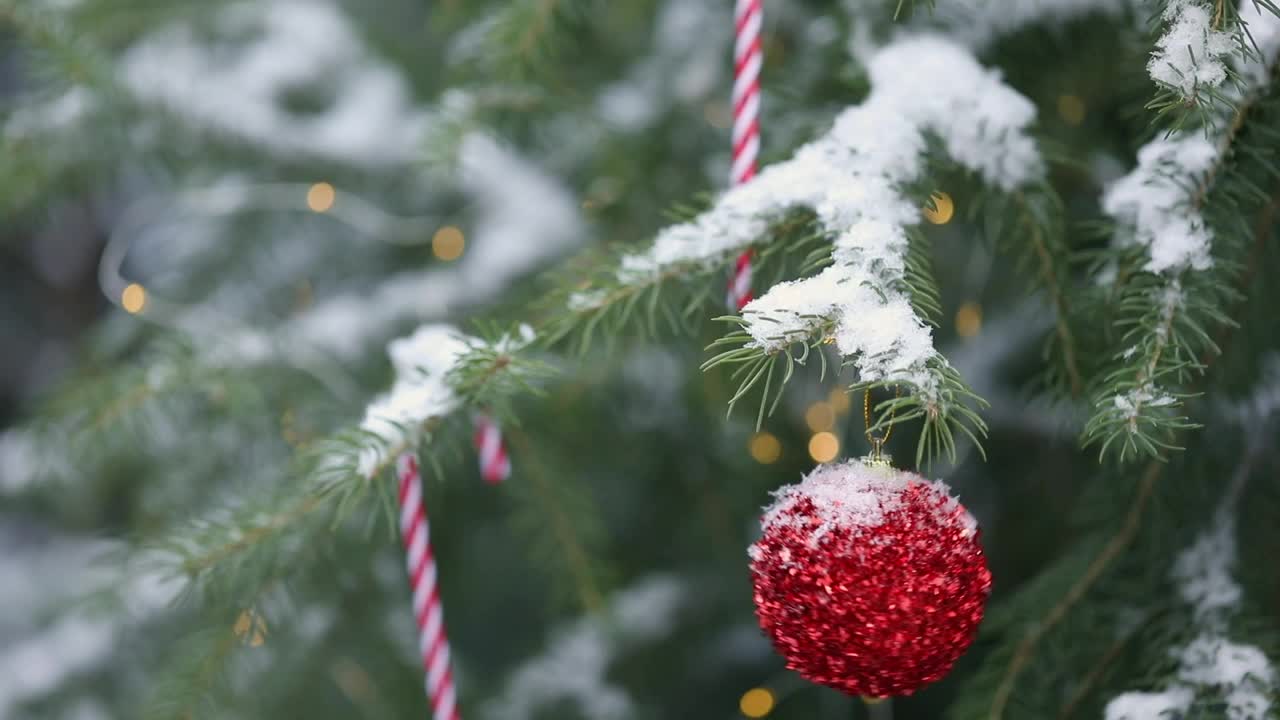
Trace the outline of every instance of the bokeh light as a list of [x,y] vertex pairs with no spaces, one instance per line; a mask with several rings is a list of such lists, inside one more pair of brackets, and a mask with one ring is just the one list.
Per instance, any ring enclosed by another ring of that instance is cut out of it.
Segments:
[[923,210],[923,214],[928,222],[939,225],[948,223],[952,219],[955,210],[954,203],[951,197],[948,193],[940,191],[936,191],[932,193],[933,207],[926,206]]
[[313,212],[322,213],[329,211],[334,205],[336,201],[336,190],[332,185],[326,182],[321,182],[313,185],[308,189],[306,200],[308,206]]
[[976,336],[981,330],[983,317],[981,306],[975,302],[966,302],[959,307],[955,316],[955,325],[957,334],[962,337],[968,338]]
[[132,283],[125,287],[121,295],[121,306],[129,313],[136,314],[143,311],[147,302],[147,294],[145,288],[141,285],[137,283]]
[[453,261],[461,256],[465,248],[465,236],[459,228],[452,226],[446,226],[439,229],[432,238],[432,249],[434,254],[438,259],[446,261]]
[[811,431],[818,432],[830,430],[834,427],[836,411],[829,402],[818,402],[811,405],[807,410],[805,414],[805,421]]
[[774,694],[768,688],[753,688],[742,695],[739,706],[742,714],[749,718],[763,718],[771,712],[775,704]]
[[780,441],[771,433],[762,431],[754,434],[749,441],[748,445],[749,453],[753,459],[762,464],[771,464],[777,461],[780,457],[782,449]]
[[1066,124],[1073,126],[1079,126],[1083,122],[1086,112],[1086,108],[1084,102],[1076,95],[1067,94],[1057,98],[1057,108],[1059,115]]
[[834,460],[839,453],[840,445],[839,439],[832,432],[818,432],[811,437],[808,446],[809,454],[815,462],[824,463]]

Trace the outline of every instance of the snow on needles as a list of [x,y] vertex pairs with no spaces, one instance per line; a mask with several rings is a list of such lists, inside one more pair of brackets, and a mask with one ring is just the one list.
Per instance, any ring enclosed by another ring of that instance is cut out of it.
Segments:
[[[1175,315],[1184,305],[1182,274],[1206,270],[1213,266],[1212,251],[1213,235],[1200,210],[1200,202],[1221,155],[1222,129],[1209,132],[1199,130],[1174,132],[1151,141],[1139,150],[1135,169],[1109,186],[1102,199],[1103,210],[1120,224],[1116,244],[1135,244],[1147,250],[1143,269],[1162,277],[1164,284],[1157,291],[1162,313],[1152,332],[1157,333],[1158,346],[1163,346]],[[1264,87],[1280,51],[1280,18],[1269,11],[1255,7],[1252,0],[1240,0],[1239,15],[1259,52],[1246,56],[1234,53],[1228,58],[1243,81],[1240,87],[1233,86],[1224,93],[1230,96]],[[1104,412],[1118,413],[1135,433],[1143,407],[1176,405],[1175,399],[1157,387],[1150,371],[1144,372],[1137,387],[1103,401]],[[1174,23],[1171,36],[1188,17],[1204,19],[1197,13],[1208,12],[1187,0],[1173,0],[1166,16],[1181,18]],[[1171,41],[1168,34],[1158,42],[1158,48]],[[1206,60],[1203,49],[1196,51],[1198,60]]]
[[427,419],[443,416],[455,410],[461,401],[451,384],[451,373],[470,351],[490,347],[502,352],[510,352],[526,346],[535,339],[534,330],[522,324],[517,337],[505,336],[493,344],[460,334],[453,326],[445,324],[428,324],[420,327],[411,335],[390,341],[388,350],[395,376],[391,391],[371,403],[360,426],[361,430],[371,433],[383,440],[381,448],[367,448],[360,454],[357,464],[357,473],[369,478],[410,445]]
[[1240,488],[1248,472],[1249,464],[1245,463],[1237,473],[1211,527],[1176,558],[1171,574],[1182,598],[1192,608],[1196,635],[1188,643],[1170,651],[1177,664],[1175,678],[1169,687],[1157,692],[1126,692],[1111,700],[1105,709],[1105,720],[1157,720],[1182,716],[1190,711],[1199,689],[1213,688],[1225,700],[1226,720],[1264,720],[1272,708],[1271,698],[1277,687],[1277,671],[1258,647],[1231,641],[1226,634],[1229,615],[1238,608],[1243,592],[1231,573],[1237,554],[1234,513]]
[[457,406],[458,399],[448,381],[448,375],[467,350],[467,342],[452,326],[440,324],[423,325],[410,336],[394,340],[389,344],[388,349],[395,374],[394,383],[389,393],[370,404],[360,428],[385,440],[386,447],[361,453],[357,469],[361,475],[369,477],[386,464],[392,456],[409,444],[414,429],[430,418],[447,414]]
[[1194,98],[1202,88],[1213,90],[1227,79],[1226,58],[1237,48],[1233,33],[1213,28],[1214,9],[1208,5],[1192,0],[1170,0],[1164,9],[1163,16],[1169,27],[1156,43],[1156,48],[1148,65],[1149,74],[1156,83],[1177,91],[1185,98]]
[[[1149,258],[1144,268],[1150,272],[1176,275],[1187,269],[1204,270],[1212,265],[1210,254],[1212,235],[1199,211],[1195,194],[1200,188],[1202,179],[1219,159],[1216,134],[1192,131],[1175,133],[1156,138],[1139,150],[1137,167],[1108,188],[1103,198],[1103,210],[1133,232],[1131,241],[1148,248]],[[1231,56],[1230,60],[1245,81],[1246,87],[1261,88],[1267,81],[1269,69],[1280,52],[1280,20],[1270,11],[1257,8],[1251,0],[1240,0],[1239,15],[1257,46],[1258,57]],[[1165,12],[1181,18],[1157,44],[1158,49],[1176,41],[1184,53],[1191,38],[1174,35],[1187,17],[1200,17],[1198,13],[1206,13],[1202,27],[1189,35],[1207,31],[1207,9],[1187,0],[1174,0]],[[1208,58],[1193,42],[1192,47],[1201,62]],[[1162,56],[1157,49],[1153,64]]]
[[1136,169],[1109,186],[1103,197],[1103,210],[1132,230],[1131,241],[1147,248],[1149,257],[1144,267],[1148,272],[1177,274],[1186,269],[1205,270],[1212,265],[1210,251],[1212,236],[1193,197],[1199,185],[1198,181],[1218,160],[1218,149],[1201,131],[1153,140],[1139,150]]
[[624,258],[618,276],[624,282],[642,282],[674,265],[718,262],[754,243],[764,242],[769,225],[791,207],[810,207],[835,241],[835,264],[813,277],[777,285],[743,309],[744,325],[757,347],[774,351],[833,323],[832,337],[843,355],[854,357],[863,381],[889,380],[909,383],[927,395],[936,384],[928,365],[938,358],[928,325],[913,310],[903,284],[907,243],[905,228],[919,223],[920,208],[900,190],[904,184],[919,179],[925,168],[926,134],[937,136],[954,159],[993,185],[1009,191],[1042,175],[1043,163],[1027,130],[1036,115],[1033,104],[1003,83],[997,72],[982,68],[965,48],[939,36],[923,35],[897,40],[876,53],[867,63],[873,90],[865,102],[842,112],[826,135],[799,149],[791,159],[765,168],[753,181],[725,192],[713,208],[689,222],[664,229],[648,252]]

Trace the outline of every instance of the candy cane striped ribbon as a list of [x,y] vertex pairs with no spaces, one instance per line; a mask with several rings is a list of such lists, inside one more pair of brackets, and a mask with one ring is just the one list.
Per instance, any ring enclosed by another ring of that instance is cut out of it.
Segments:
[[511,472],[511,462],[498,424],[490,415],[478,414],[475,419],[474,444],[478,454],[481,476],[488,484],[497,484],[507,479]]
[[419,631],[419,645],[426,677],[426,689],[434,720],[459,720],[453,676],[450,661],[450,649],[444,627],[442,606],[437,587],[437,568],[429,535],[429,528],[423,498],[422,484],[417,461],[412,453],[404,453],[397,458],[397,472],[399,483],[400,524],[413,596],[413,605]]
[[[760,101],[759,78],[763,60],[761,33],[763,12],[762,0],[736,0],[735,13],[734,84],[732,93],[733,115],[731,181],[733,185],[743,184],[754,176],[760,144],[759,135],[759,117]],[[736,262],[729,282],[727,304],[736,311],[752,300],[752,252],[749,248],[741,254]]]

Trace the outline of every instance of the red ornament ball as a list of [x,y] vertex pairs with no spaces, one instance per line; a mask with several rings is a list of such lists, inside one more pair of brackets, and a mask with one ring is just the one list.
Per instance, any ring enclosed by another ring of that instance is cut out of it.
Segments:
[[750,549],[756,611],[761,626],[789,667],[809,680],[856,696],[883,697],[910,693],[944,676],[974,639],[992,584],[975,520],[943,484],[885,466],[851,461],[817,467],[798,484],[781,488],[762,519],[763,535]]

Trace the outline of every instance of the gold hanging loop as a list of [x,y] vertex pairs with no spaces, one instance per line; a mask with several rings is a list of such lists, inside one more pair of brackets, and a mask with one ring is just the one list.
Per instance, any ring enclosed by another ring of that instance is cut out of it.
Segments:
[[[890,423],[882,436],[877,437],[872,432],[873,423],[872,418],[871,387],[867,387],[864,391],[864,401],[863,408],[865,436],[871,447],[871,452],[867,459],[872,464],[888,464],[888,459],[883,453],[883,448],[892,435],[894,426]],[[895,399],[900,397],[900,387],[895,384]],[[894,417],[891,409],[890,420]]]

